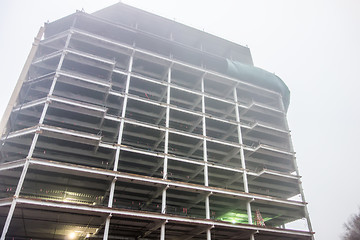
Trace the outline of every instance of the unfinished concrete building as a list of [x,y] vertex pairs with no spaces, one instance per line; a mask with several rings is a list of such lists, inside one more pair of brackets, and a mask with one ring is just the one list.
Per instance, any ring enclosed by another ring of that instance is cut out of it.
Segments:
[[[79,12],[47,24],[39,32],[4,116],[1,127],[0,194],[0,224],[2,231],[1,239],[207,239],[305,240],[314,239],[297,168],[286,117],[289,100],[289,90],[279,77],[253,66],[252,57],[248,48],[181,24],[123,4],[119,3],[92,14]],[[307,219],[308,230],[290,230],[286,224],[300,219]],[[292,197],[300,195],[302,200],[294,201]]]

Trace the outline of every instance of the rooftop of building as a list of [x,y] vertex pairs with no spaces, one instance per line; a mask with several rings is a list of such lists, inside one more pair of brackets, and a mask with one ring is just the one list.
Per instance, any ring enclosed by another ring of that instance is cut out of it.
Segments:
[[113,5],[93,13],[94,16],[119,24],[124,25],[166,40],[182,45],[199,50],[208,54],[226,59],[226,67],[222,67],[227,75],[279,92],[283,98],[285,109],[288,109],[290,98],[290,91],[284,82],[276,75],[265,70],[254,66],[250,50],[247,46],[243,46],[225,39],[166,18],[154,14],[119,2]]
[[[159,54],[179,60],[184,62],[229,76],[279,93],[282,97],[285,109],[287,110],[290,102],[290,91],[284,82],[276,75],[253,65],[250,49],[219,37],[174,21],[122,3],[117,3],[113,5],[98,11],[92,14],[88,14],[83,12],[78,12],[48,24],[45,33],[45,38],[60,32],[64,29],[71,25],[75,17],[80,15],[86,17],[80,22],[84,26],[100,29],[102,29],[97,33],[107,35],[126,44],[133,45],[136,41],[136,48],[153,51]],[[103,27],[108,25],[109,29]]]

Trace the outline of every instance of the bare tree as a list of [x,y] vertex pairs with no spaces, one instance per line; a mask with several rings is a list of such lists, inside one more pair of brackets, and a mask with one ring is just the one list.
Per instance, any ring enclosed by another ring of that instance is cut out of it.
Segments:
[[344,234],[342,239],[345,240],[359,240],[360,238],[360,212],[357,214],[355,214],[351,216],[347,223],[344,224],[344,226],[346,230],[345,234]]

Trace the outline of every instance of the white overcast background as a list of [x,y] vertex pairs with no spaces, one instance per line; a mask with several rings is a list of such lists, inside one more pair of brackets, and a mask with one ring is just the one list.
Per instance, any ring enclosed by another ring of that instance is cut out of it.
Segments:
[[[360,95],[360,1],[354,0],[250,0],[225,0],[221,1],[169,0],[165,1],[147,0],[124,0],[125,3],[199,29],[232,41],[250,48],[255,65],[275,73],[284,80],[291,92],[291,100],[288,114],[288,118],[306,198],[313,226],[317,240],[326,240],[339,239],[344,230],[343,225],[350,215],[359,211],[360,201],[360,158],[359,153],[360,143],[359,114]],[[60,0],[0,0],[0,113],[4,112],[6,106],[38,30],[47,21],[53,21],[82,9],[89,14],[119,1],[109,0]]]

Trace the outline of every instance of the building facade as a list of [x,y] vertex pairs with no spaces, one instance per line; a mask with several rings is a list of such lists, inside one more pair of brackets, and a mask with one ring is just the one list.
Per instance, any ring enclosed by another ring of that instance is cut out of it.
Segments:
[[[92,14],[79,12],[47,24],[39,32],[4,116],[1,124],[0,207],[2,232],[1,239],[213,239],[303,240],[314,239],[285,114],[289,104],[289,90],[279,77],[254,66],[249,49],[212,35],[132,7],[119,3]],[[308,230],[289,230],[286,224],[306,218]],[[290,200],[301,195],[301,201]]]

